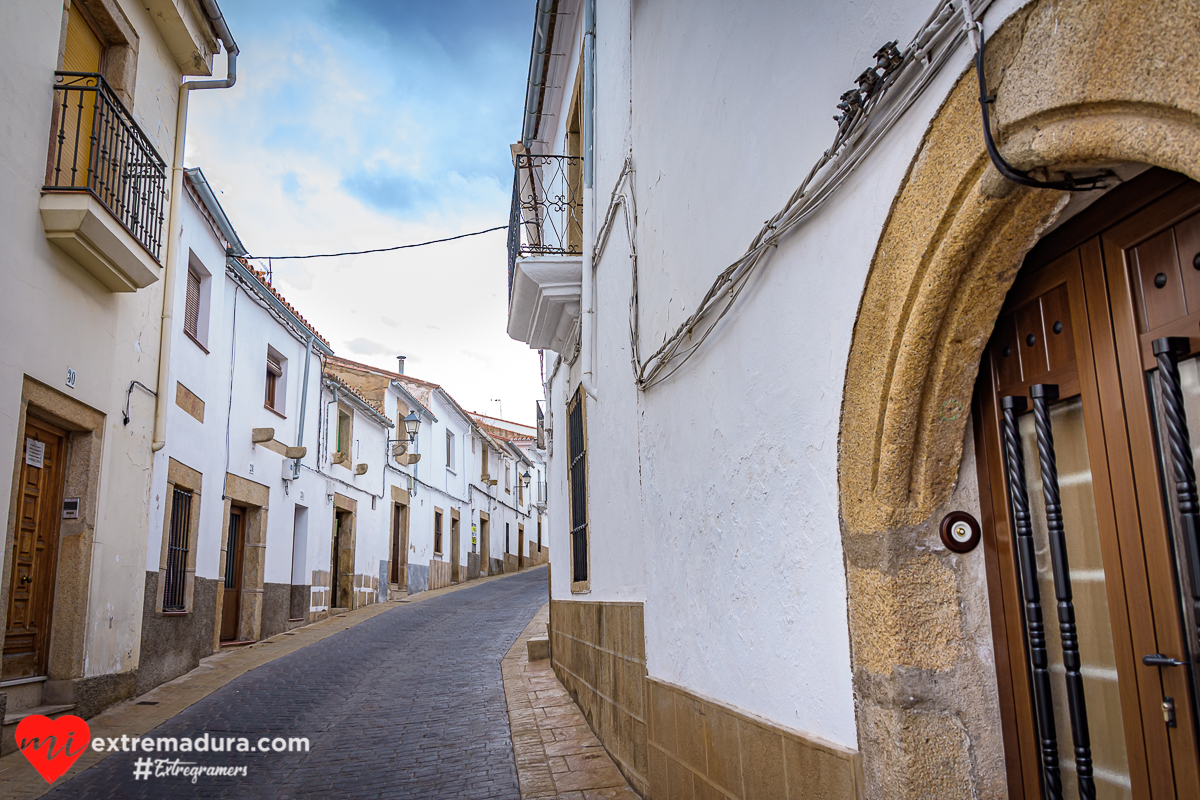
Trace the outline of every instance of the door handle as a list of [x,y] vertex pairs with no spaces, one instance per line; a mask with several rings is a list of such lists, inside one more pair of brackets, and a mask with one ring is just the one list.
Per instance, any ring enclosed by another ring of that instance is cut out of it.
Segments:
[[20,581],[21,584],[25,584],[30,582],[33,580],[31,575],[26,574],[21,576]]
[[1143,664],[1147,666],[1169,667],[1182,666],[1188,662],[1178,660],[1174,658],[1160,654],[1144,655],[1142,659]]

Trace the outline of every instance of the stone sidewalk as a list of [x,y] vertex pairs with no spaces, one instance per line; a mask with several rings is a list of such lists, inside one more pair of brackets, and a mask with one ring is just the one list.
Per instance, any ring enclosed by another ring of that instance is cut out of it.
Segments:
[[[529,571],[508,575],[493,576],[453,586],[421,593],[409,598],[375,604],[281,634],[249,646],[227,650],[203,660],[196,669],[143,695],[109,709],[88,721],[92,738],[101,737],[141,736],[165,723],[236,679],[257,668],[347,630],[405,604],[416,604],[454,592],[477,587],[490,581],[529,576]],[[109,755],[88,749],[64,776],[53,785],[47,784],[19,752],[0,757],[0,797],[16,800],[33,800],[106,759]]]
[[512,739],[522,800],[639,800],[591,730],[582,713],[555,675],[548,659],[532,662],[527,659],[527,643],[530,638],[545,635],[549,616],[549,604],[543,606],[518,638],[502,662],[502,666]]

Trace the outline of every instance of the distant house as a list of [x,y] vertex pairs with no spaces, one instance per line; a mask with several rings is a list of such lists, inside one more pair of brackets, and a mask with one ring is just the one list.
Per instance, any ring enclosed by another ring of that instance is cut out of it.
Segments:
[[166,446],[155,454],[146,555],[145,589],[138,680],[139,693],[194,668],[203,657],[230,643],[255,641],[318,618],[327,606],[309,604],[315,564],[328,571],[328,540],[333,511],[320,457],[321,360],[333,354],[328,344],[286,300],[240,257],[247,253],[199,168],[186,171],[187,203],[183,217],[183,247],[188,256],[185,280],[179,281],[172,303],[176,340],[168,373],[171,403],[167,411]]

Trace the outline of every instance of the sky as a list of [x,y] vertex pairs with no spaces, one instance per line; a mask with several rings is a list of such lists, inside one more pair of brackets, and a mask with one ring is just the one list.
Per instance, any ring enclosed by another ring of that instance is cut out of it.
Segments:
[[[246,248],[255,256],[340,252],[420,242],[507,224],[513,171],[509,146],[519,138],[533,27],[534,0],[225,0],[220,5],[239,48],[237,84],[231,89],[193,92],[190,103],[185,163],[202,169]],[[541,390],[537,352],[508,337],[506,232],[499,231],[454,242],[384,254],[271,262],[275,286],[331,344],[336,355],[395,370],[397,354],[406,356],[406,374],[440,384],[467,409],[532,424]],[[224,76],[224,54],[215,58],[215,74]]]

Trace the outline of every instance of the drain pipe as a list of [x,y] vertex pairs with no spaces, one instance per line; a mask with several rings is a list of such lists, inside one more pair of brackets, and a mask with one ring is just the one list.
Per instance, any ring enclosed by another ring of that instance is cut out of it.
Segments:
[[296,440],[296,447],[303,447],[305,418],[310,371],[310,366],[314,334],[310,331],[307,339],[303,377],[301,402]]
[[236,81],[236,61],[239,51],[215,0],[201,0],[204,10],[227,53],[227,77],[223,80],[191,81],[182,83],[179,90],[169,203],[167,245],[164,267],[161,323],[156,406],[152,450],[156,452],[162,449],[166,442],[167,389],[173,330],[173,301],[176,289],[178,270],[176,266],[181,237],[180,219],[182,204],[184,170],[183,166],[189,93],[194,89],[216,89],[232,87]]
[[593,378],[593,346],[595,313],[594,280],[594,250],[593,246],[594,228],[594,113],[595,91],[595,0],[584,0],[584,22],[583,45],[584,52],[583,109],[583,270],[581,292],[581,331],[580,356],[582,361],[581,382],[585,392],[598,401]]

